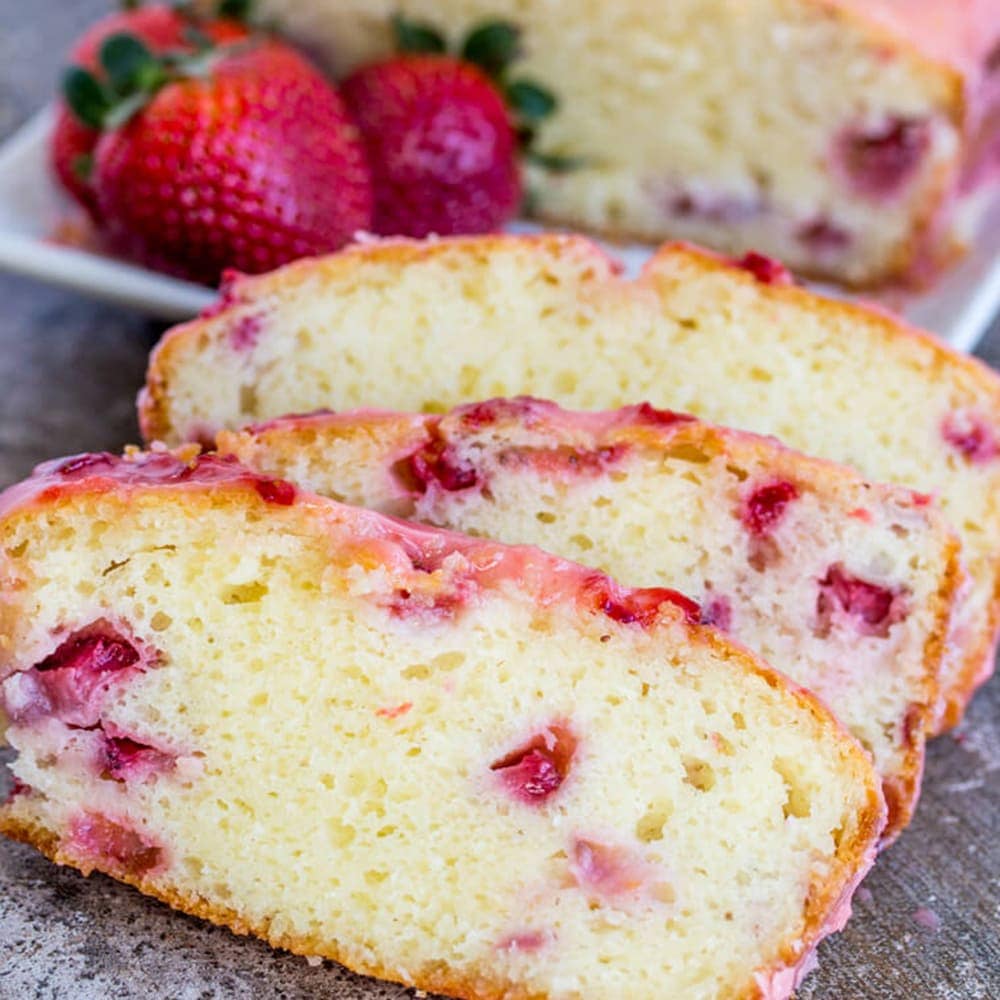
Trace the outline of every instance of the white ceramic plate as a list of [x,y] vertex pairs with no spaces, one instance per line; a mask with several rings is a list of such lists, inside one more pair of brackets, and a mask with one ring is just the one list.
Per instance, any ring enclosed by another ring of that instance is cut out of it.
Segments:
[[[78,290],[83,293],[131,306],[163,319],[178,320],[191,317],[214,299],[213,291],[104,256],[54,242],[51,236],[70,213],[67,199],[52,180],[48,166],[47,143],[53,120],[52,110],[46,108],[0,146],[0,268]],[[937,333],[959,350],[972,350],[1000,309],[1000,201],[996,202],[980,230],[980,236],[971,253],[928,293],[910,297],[900,310],[909,322]],[[609,251],[623,260],[629,273],[636,274],[652,250],[647,246],[610,246]],[[524,232],[537,228],[520,222],[511,228]],[[844,294],[824,287],[829,294]]]

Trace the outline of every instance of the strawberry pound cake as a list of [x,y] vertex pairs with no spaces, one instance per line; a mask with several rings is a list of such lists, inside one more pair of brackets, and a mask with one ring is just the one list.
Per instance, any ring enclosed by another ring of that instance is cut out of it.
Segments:
[[0,814],[3,831],[82,871],[100,870],[180,909],[307,955],[321,955],[385,979],[467,998],[786,998],[807,969],[815,943],[846,920],[851,893],[871,862],[885,810],[869,758],[815,699],[694,618],[688,600],[667,589],[634,590],[535,549],[510,547],[396,521],[312,495],[222,458],[160,454],[88,455],[49,464],[0,500],[0,702],[17,785]]
[[217,437],[219,449],[266,476],[290,479],[311,490],[354,504],[505,542],[528,543],[590,565],[632,585],[676,587],[697,602],[699,619],[727,632],[819,696],[874,756],[890,811],[884,842],[907,825],[919,792],[925,732],[934,709],[953,596],[958,583],[957,540],[925,496],[902,489],[867,484],[848,469],[796,454],[770,439],[714,427],[687,416],[642,405],[605,413],[572,413],[542,401],[522,397],[461,406],[443,417],[370,412],[288,417]]
[[755,248],[786,260],[794,269],[860,286],[896,281],[925,282],[961,251],[996,185],[1000,152],[1000,11],[992,0],[615,0],[259,0],[264,13],[324,57],[337,76],[391,51],[393,14],[432,24],[456,43],[473,25],[503,17],[520,28],[522,56],[516,67],[557,95],[558,107],[538,126],[535,146],[546,158],[528,167],[529,203],[540,218],[617,237],[691,239],[732,254]]
[[292,413],[377,406],[399,411],[439,412],[468,401],[528,393],[581,409],[607,409],[649,400],[656,407],[688,412],[715,423],[774,435],[796,450],[853,466],[868,480],[902,485],[935,496],[963,543],[962,560],[971,580],[957,614],[949,645],[940,729],[957,722],[977,686],[991,674],[1000,609],[1000,379],[989,368],[876,310],[825,298],[793,286],[781,264],[752,253],[735,264],[690,247],[665,246],[636,281],[621,277],[615,262],[584,238],[549,236],[374,242],[256,278],[233,279],[210,314],[169,332],[152,355],[140,416],[146,439],[212,441],[216,431]]

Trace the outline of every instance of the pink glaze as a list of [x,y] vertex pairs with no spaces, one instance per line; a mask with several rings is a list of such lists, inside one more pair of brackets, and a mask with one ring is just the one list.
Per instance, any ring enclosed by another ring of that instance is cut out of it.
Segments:
[[949,414],[942,422],[941,433],[946,442],[973,464],[981,464],[996,458],[1000,453],[1000,449],[992,426],[980,414],[966,410],[960,410]]
[[568,776],[577,744],[576,739],[569,727],[561,723],[554,723],[519,747],[490,765],[490,770],[496,773],[504,788],[517,800],[527,805],[540,805],[551,797],[561,786]]
[[14,723],[23,724],[49,716],[72,726],[89,727],[97,724],[104,698],[111,685],[125,682],[156,663],[157,655],[103,619],[76,631],[62,642],[54,652],[33,666],[9,676],[0,687],[0,699],[5,713]]
[[742,522],[751,533],[758,536],[770,534],[777,526],[790,503],[799,497],[798,489],[791,483],[786,481],[777,481],[754,487],[744,499],[741,515]]
[[848,512],[848,516],[854,519],[859,520],[870,525],[874,520],[874,516],[871,510],[861,507],[855,508]]
[[147,834],[137,832],[127,821],[114,819],[99,813],[85,812],[72,819],[68,836],[63,839],[62,849],[79,862],[95,867],[116,876],[139,878],[155,874],[166,867],[166,851]]
[[569,861],[570,876],[575,884],[590,896],[602,902],[617,904],[639,901],[653,902],[657,900],[657,887],[665,885],[662,873],[635,848],[619,845],[610,845],[590,838],[574,837],[571,845]]
[[0,517],[8,515],[11,511],[37,503],[50,503],[77,492],[98,493],[183,485],[196,487],[234,485],[253,487],[258,493],[269,491],[274,481],[253,472],[243,466],[232,456],[202,454],[189,460],[167,450],[154,450],[119,457],[108,453],[84,454],[51,461],[39,465],[28,479],[9,488],[0,495]]
[[785,286],[794,284],[794,278],[788,270],[780,261],[754,251],[749,251],[740,258],[732,258],[731,263],[753,275],[760,283],[768,285]]
[[860,635],[886,637],[891,626],[904,619],[908,612],[906,596],[903,591],[879,585],[855,576],[838,563],[829,567],[825,577],[820,581],[817,602],[817,616],[821,629],[828,630],[832,622],[847,618]]

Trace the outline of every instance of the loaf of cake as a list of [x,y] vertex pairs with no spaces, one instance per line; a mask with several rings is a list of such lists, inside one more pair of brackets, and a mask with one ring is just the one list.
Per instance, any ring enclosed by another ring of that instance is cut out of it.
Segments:
[[843,467],[795,454],[771,439],[713,427],[682,415],[643,406],[602,413],[571,413],[538,399],[498,399],[460,407],[443,417],[366,412],[281,418],[240,432],[220,432],[218,449],[265,476],[292,480],[308,489],[357,505],[504,542],[527,543],[592,566],[629,585],[674,587],[694,600],[701,620],[722,629],[815,693],[873,755],[888,806],[887,842],[907,824],[919,793],[925,733],[935,701],[951,605],[958,579],[957,540],[923,496],[902,489],[870,485]]
[[688,600],[668,589],[625,590],[603,575],[528,547],[509,547],[393,520],[302,492],[286,481],[254,475],[231,459],[163,453],[81,456],[49,464],[0,499],[0,711],[18,783],[0,813],[0,830],[83,872],[102,871],[182,910],[303,954],[329,957],[364,973],[465,998],[785,998],[791,992],[819,939],[845,921],[852,891],[871,862],[885,810],[869,757],[819,702],[714,630],[693,622]]
[[628,0],[584,3],[562,0],[260,0],[261,12],[324,58],[336,77],[392,51],[391,16],[398,13],[440,29],[454,43],[475,24],[504,18],[521,28],[524,57],[515,70],[551,90],[560,102],[554,114],[538,127],[536,151],[571,168],[529,167],[530,204],[542,219],[619,237],[692,239],[733,254],[755,248],[782,258],[797,270],[854,284],[928,280],[966,241],[1000,167],[1000,14],[996,0]]
[[215,432],[290,413],[373,406],[433,413],[470,400],[527,393],[585,409],[613,408],[647,399],[655,406],[690,412],[717,423],[777,436],[792,448],[854,466],[870,480],[896,483],[934,495],[963,541],[963,560],[971,578],[949,641],[942,726],[956,723],[973,691],[991,672],[1000,607],[1000,379],[989,368],[878,311],[824,298],[790,285],[787,273],[776,262],[751,254],[738,266],[686,246],[667,246],[649,263],[639,281],[626,280],[594,245],[582,238],[496,236],[419,243],[399,240],[371,243],[257,278],[233,279],[210,314],[169,332],[154,352],[141,402],[141,421],[147,440],[212,440]]

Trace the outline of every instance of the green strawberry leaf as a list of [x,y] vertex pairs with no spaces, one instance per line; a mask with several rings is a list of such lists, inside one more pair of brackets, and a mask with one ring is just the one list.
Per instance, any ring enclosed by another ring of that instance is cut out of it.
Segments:
[[524,151],[524,157],[528,162],[554,173],[567,173],[587,165],[587,160],[581,157],[567,156],[556,154],[544,154],[529,148]]
[[106,73],[111,89],[120,96],[129,96],[137,92],[150,92],[162,83],[163,75],[162,63],[138,37],[127,33],[118,33],[110,36],[102,43],[99,54],[99,61]]
[[70,66],[64,74],[62,84],[63,95],[69,108],[79,121],[93,129],[101,129],[112,102],[107,93],[93,74],[77,66]]
[[557,98],[551,91],[527,79],[519,79],[505,86],[505,94],[508,103],[520,120],[533,124],[538,123],[552,114],[558,106]]
[[488,75],[495,78],[501,77],[508,66],[512,62],[520,55],[520,30],[514,25],[503,20],[483,23],[472,29],[462,45],[461,57],[466,60],[475,64]]
[[400,14],[395,14],[392,19],[392,25],[397,50],[404,53],[425,53],[444,54],[447,50],[446,42],[443,36],[430,25],[409,20]]

